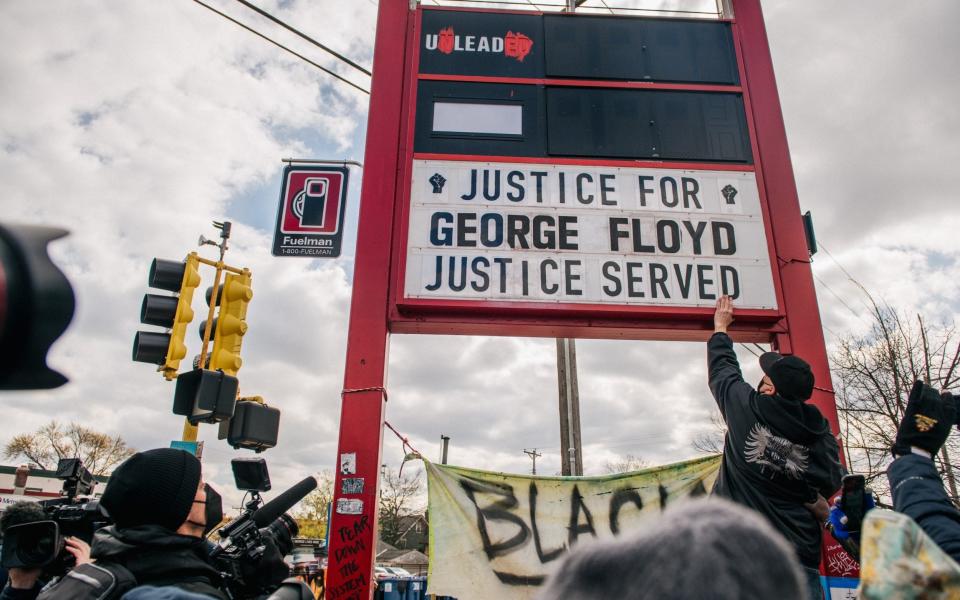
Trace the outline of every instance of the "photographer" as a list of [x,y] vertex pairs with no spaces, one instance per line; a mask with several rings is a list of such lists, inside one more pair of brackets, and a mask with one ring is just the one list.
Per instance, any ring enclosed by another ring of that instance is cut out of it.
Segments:
[[903,418],[899,426],[892,450],[895,459],[888,469],[887,473],[895,510],[912,518],[937,545],[955,560],[960,562],[960,514],[947,495],[933,459],[945,442],[956,420],[956,400],[948,391],[942,394],[918,380],[912,388]]
[[91,553],[96,562],[76,568],[55,584],[45,589],[40,596],[41,600],[60,598],[98,598],[114,600],[138,585],[168,586],[209,597],[226,599],[219,572],[207,559],[209,546],[202,537],[223,519],[220,495],[202,480],[200,461],[193,455],[180,450],[162,448],[137,453],[120,465],[113,473],[101,499],[101,506],[107,510],[116,524],[96,531]]
[[[43,571],[42,567],[30,568],[11,567],[7,573],[8,579],[0,595],[0,600],[32,600],[38,596],[43,585]],[[40,505],[30,501],[23,501],[12,504],[5,510],[0,518],[0,532],[5,533],[9,527],[24,524],[45,521],[49,518]],[[74,537],[67,537],[65,541],[65,550],[74,557],[77,565],[85,564],[90,562],[90,548],[84,541]]]

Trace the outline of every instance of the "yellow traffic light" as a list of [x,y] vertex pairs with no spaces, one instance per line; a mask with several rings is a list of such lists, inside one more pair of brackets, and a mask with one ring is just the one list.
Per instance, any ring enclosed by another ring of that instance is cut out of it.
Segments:
[[240,354],[243,337],[247,330],[246,316],[248,305],[253,295],[251,284],[251,272],[246,268],[239,274],[227,273],[220,292],[219,311],[215,326],[214,337],[209,366],[209,370],[220,370],[235,377],[242,364]]
[[184,340],[187,327],[194,317],[194,312],[191,306],[194,293],[201,281],[199,270],[199,257],[197,253],[191,253],[187,257],[177,305],[176,314],[171,330],[171,337],[167,352],[166,361],[162,368],[164,376],[169,380],[175,379],[181,360],[186,356],[187,350]]
[[194,312],[191,307],[193,295],[201,280],[199,272],[199,256],[194,251],[181,263],[154,258],[149,275],[149,286],[179,293],[177,296],[145,295],[141,309],[141,322],[170,329],[169,333],[138,332],[134,343],[133,360],[157,364],[158,368],[169,381],[176,377],[180,362],[186,355],[186,347],[184,341],[187,326],[193,320]]

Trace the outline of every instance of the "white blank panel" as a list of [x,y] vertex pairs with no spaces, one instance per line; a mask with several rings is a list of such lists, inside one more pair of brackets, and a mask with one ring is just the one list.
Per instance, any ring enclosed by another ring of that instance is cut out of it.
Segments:
[[523,107],[520,105],[440,102],[434,102],[433,132],[446,132],[509,135],[522,135],[523,131],[522,126]]

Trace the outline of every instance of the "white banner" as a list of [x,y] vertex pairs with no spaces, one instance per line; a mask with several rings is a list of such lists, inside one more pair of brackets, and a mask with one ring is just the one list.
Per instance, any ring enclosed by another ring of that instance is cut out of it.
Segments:
[[720,294],[732,295],[740,308],[776,309],[775,294],[755,174],[747,172],[701,171],[416,160],[414,164],[404,295],[411,298],[681,306],[712,306]]
[[705,494],[711,489],[719,469],[721,456],[712,456],[635,472],[596,477],[542,477],[502,474],[426,462],[429,491],[430,562],[427,593],[469,599],[527,600],[533,598],[546,576],[570,547],[593,539],[608,538],[641,526],[645,521],[658,519],[665,506],[686,496]]

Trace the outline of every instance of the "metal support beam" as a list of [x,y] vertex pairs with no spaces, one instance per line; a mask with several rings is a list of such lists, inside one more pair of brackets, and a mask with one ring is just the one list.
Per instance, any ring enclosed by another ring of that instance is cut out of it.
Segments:
[[[377,515],[383,429],[387,394],[385,389],[389,333],[387,326],[388,289],[384,274],[389,272],[393,220],[404,108],[404,78],[407,66],[406,35],[412,14],[406,0],[380,0],[374,51],[374,71],[379,74],[372,82],[364,164],[365,176],[361,192],[360,213],[342,397],[333,509],[330,525],[326,596],[328,600],[369,599],[373,596],[374,564],[378,536]],[[359,493],[354,492],[358,483],[363,490]],[[354,481],[344,486],[344,477]]]

